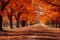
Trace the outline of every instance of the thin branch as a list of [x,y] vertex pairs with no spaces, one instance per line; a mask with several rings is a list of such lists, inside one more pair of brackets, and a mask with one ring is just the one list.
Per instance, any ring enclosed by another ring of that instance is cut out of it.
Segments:
[[51,5],[60,7],[60,5],[57,5],[49,2],[45,0],[44,0],[45,2]]
[[7,13],[7,15],[10,15],[8,13],[10,13],[6,10],[8,9],[5,9]]

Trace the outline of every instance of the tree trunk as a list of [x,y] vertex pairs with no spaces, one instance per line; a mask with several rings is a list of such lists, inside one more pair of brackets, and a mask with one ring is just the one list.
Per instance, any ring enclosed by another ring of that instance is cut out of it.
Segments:
[[17,26],[19,29],[19,21],[21,14],[22,13],[18,13],[18,17],[16,18],[17,22]]
[[13,28],[12,23],[12,15],[10,19],[9,18],[10,22],[10,27]]
[[22,26],[23,27],[24,27],[26,22],[27,21],[22,20],[22,24],[21,22]]
[[59,23],[59,29],[60,27],[60,21]]
[[19,19],[17,19],[17,28],[19,28]]
[[2,16],[0,14],[0,30],[2,31],[3,30],[2,27]]
[[12,23],[13,25],[12,20],[12,15],[8,15],[8,18],[10,22],[10,27],[13,28]]
[[7,16],[9,17],[8,18],[10,22],[10,28],[13,28],[12,23],[12,14]]

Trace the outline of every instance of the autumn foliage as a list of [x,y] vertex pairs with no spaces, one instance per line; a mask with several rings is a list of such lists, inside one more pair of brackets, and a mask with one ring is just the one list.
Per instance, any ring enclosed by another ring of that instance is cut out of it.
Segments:
[[[13,13],[13,20],[16,21],[14,15],[18,15],[16,14],[21,9],[21,5],[23,4],[26,10],[23,11],[21,11],[22,13],[20,18],[20,22],[21,20],[26,20],[27,21],[28,20],[28,21],[32,21],[32,22],[37,20],[37,15],[38,13],[35,12],[35,10],[38,10],[38,7],[40,7],[41,5],[43,5],[44,14],[39,16],[38,16],[38,19],[40,22],[42,22],[42,23],[46,23],[47,21],[50,21],[50,20],[56,20],[56,21],[60,22],[60,19],[59,18],[60,18],[60,12],[59,12],[60,11],[60,7],[49,4],[50,3],[45,2],[44,0],[41,1],[41,0],[38,1],[37,0],[11,0],[9,4],[6,6],[6,8],[4,8],[8,10],[8,12],[10,12],[10,5],[13,8],[13,11],[16,11]],[[7,13],[6,10],[4,10],[3,18],[5,21],[9,21],[6,15],[7,15]],[[33,7],[34,5],[32,4],[37,3],[37,6],[36,5],[37,9],[34,9],[34,7]],[[52,2],[54,4],[56,1],[54,2],[52,1],[45,0],[49,2]],[[59,2],[56,3],[56,5],[58,4],[59,5]],[[12,2],[12,5],[11,5]],[[2,5],[0,4],[0,5]],[[6,0],[5,0],[6,1]],[[57,1],[58,1],[58,0]],[[1,3],[1,2],[0,2]]]

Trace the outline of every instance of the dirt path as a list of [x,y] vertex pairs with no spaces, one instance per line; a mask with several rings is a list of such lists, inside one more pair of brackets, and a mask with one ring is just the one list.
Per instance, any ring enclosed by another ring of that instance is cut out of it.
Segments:
[[6,32],[0,32],[0,40],[60,40],[60,29],[56,28],[53,28],[47,27],[44,25],[41,26],[40,24],[35,24],[37,25],[28,26],[30,27],[17,28],[9,30]]

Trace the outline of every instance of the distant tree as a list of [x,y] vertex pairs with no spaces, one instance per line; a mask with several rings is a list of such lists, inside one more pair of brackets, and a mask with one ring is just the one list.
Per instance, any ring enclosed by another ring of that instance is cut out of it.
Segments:
[[11,8],[10,6],[11,12],[8,12],[6,8],[7,14],[7,16],[10,22],[10,27],[13,28],[12,24],[12,20],[13,12],[12,6]]
[[20,8],[21,8],[17,13],[17,17],[15,14],[15,18],[17,22],[17,27],[19,27],[19,20],[22,13],[25,9],[25,8],[22,4]]
[[17,16],[15,14],[15,18],[17,22],[17,27],[19,27],[19,23],[20,15],[23,13],[19,12],[18,11]]
[[22,27],[24,27],[26,22],[27,21],[23,20],[22,21],[21,25],[22,23]]

